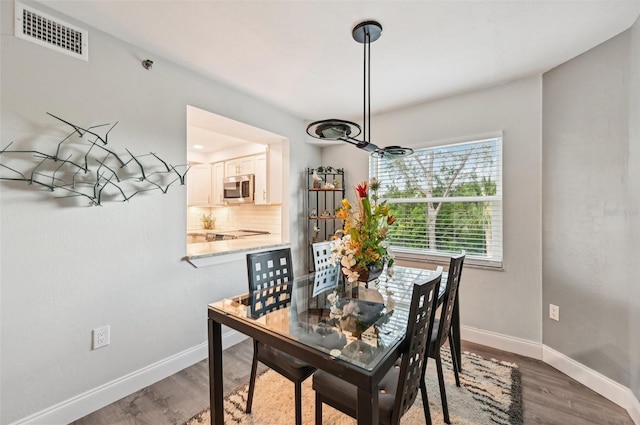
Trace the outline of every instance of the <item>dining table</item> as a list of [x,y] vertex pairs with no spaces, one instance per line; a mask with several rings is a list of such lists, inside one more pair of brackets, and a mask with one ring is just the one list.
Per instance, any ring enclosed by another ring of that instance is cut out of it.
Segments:
[[[211,425],[224,425],[224,405],[222,347],[223,325],[299,359],[318,369],[334,375],[357,387],[357,424],[362,425],[378,424],[379,420],[378,397],[378,384],[400,356],[405,335],[413,286],[414,282],[429,280],[438,271],[397,265],[384,271],[375,282],[353,286],[340,277],[325,291],[318,293],[319,277],[313,273],[297,277],[292,282],[291,302],[287,307],[269,313],[259,318],[251,318],[251,297],[245,293],[208,304],[208,334]],[[460,356],[460,329],[457,299],[452,322],[453,341],[456,354]],[[437,298],[442,302],[446,290],[447,274],[443,273]],[[335,311],[342,313],[336,317]]]

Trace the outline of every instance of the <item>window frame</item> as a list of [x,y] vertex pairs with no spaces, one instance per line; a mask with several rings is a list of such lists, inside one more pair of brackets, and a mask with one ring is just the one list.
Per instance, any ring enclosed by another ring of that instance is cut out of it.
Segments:
[[[504,163],[504,139],[502,131],[494,132],[422,144],[420,147],[415,148],[415,152],[427,150],[434,150],[466,144],[477,143],[492,139],[498,139],[498,145],[496,151],[499,154],[495,166],[497,173],[496,181],[497,189],[496,195],[482,196],[458,197],[455,202],[448,197],[416,198],[380,198],[380,202],[386,201],[390,203],[426,203],[426,198],[434,202],[444,202],[451,203],[460,202],[497,201],[499,204],[500,218],[498,226],[501,252],[498,260],[467,253],[464,264],[473,267],[500,271],[504,270],[504,248],[505,244],[504,231],[504,188],[503,183]],[[424,249],[411,248],[391,245],[391,249],[397,259],[412,262],[427,262],[447,265],[451,257],[451,252],[428,251]],[[378,158],[371,156],[369,160],[369,178],[385,178],[378,175]]]

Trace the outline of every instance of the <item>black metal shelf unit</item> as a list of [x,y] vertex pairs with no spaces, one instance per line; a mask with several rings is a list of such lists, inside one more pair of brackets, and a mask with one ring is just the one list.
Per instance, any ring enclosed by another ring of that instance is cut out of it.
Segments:
[[336,211],[340,206],[345,194],[344,170],[340,168],[336,169],[330,166],[322,166],[315,168],[307,168],[306,179],[308,193],[305,211],[307,220],[307,263],[309,271],[314,271],[312,251],[312,243],[330,240],[337,230],[343,227],[342,220],[336,218]]

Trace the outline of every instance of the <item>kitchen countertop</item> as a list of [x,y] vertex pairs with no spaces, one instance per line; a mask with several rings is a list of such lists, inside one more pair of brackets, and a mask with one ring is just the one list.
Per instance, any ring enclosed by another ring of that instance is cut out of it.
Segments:
[[[214,258],[224,256],[230,254],[244,254],[247,252],[269,248],[274,249],[283,246],[288,246],[290,243],[283,243],[280,235],[266,234],[227,240],[222,240],[207,242],[191,243],[187,244],[187,255],[184,259],[196,267],[200,267],[225,261],[216,261],[221,259]],[[215,229],[208,232],[214,233]]]

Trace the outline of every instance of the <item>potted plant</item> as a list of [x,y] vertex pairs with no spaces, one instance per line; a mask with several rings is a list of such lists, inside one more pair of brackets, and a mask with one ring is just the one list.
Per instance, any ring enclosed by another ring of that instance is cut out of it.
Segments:
[[204,213],[201,219],[204,229],[213,229],[215,222],[215,218],[213,218],[210,214],[206,215]]

